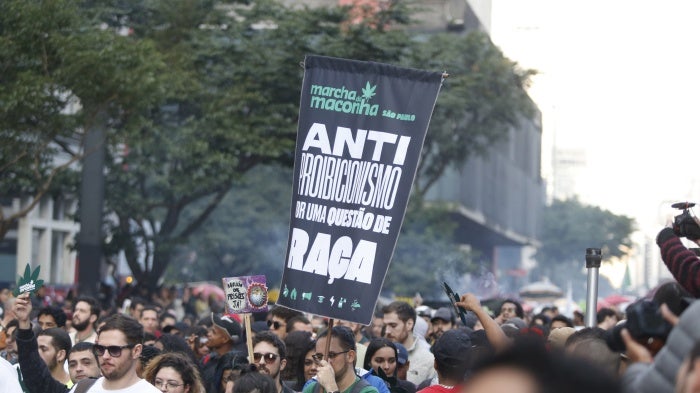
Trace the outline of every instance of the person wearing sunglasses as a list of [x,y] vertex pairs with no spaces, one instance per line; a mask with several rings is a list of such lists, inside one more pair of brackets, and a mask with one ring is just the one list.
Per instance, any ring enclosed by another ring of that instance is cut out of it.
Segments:
[[327,355],[325,353],[329,336],[327,330],[321,333],[316,342],[316,353],[313,358],[317,363],[317,373],[314,381],[307,383],[302,393],[378,393],[377,389],[365,380],[357,375],[355,370],[356,352],[356,345],[354,335],[349,328],[342,326],[333,326],[330,338],[330,344]]
[[168,352],[155,357],[146,367],[143,374],[145,379],[162,392],[177,393],[205,393],[204,387],[197,367],[189,357],[179,352]]
[[269,375],[275,382],[276,388],[278,393],[294,393],[294,390],[285,385],[281,379],[281,371],[287,366],[286,351],[286,347],[283,341],[276,335],[269,331],[264,331],[257,334],[253,340],[253,353],[251,357],[259,373]]
[[[98,358],[100,368],[103,376],[96,380],[84,380],[75,385],[70,393],[80,392],[93,393],[112,390],[118,390],[122,393],[136,392],[151,393],[158,393],[162,391],[137,375],[136,370],[143,347],[143,328],[139,322],[132,318],[121,314],[115,314],[106,319],[100,329],[95,343],[93,347],[95,354]],[[90,384],[89,388],[85,390],[84,384]]]
[[267,319],[267,323],[269,330],[278,336],[282,340],[286,339],[288,322],[293,318],[298,317],[303,317],[303,313],[280,306],[275,306],[268,312]]

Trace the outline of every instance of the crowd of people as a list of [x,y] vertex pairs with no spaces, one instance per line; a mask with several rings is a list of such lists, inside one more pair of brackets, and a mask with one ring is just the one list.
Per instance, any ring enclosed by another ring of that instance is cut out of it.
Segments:
[[700,302],[694,302],[700,280],[686,277],[700,267],[700,260],[689,251],[672,232],[662,231],[657,239],[665,261],[678,281],[668,282],[623,310],[610,308],[598,309],[596,326],[584,327],[583,314],[563,315],[552,305],[526,314],[519,299],[505,299],[492,313],[474,294],[466,293],[455,303],[436,308],[396,301],[377,307],[370,325],[326,318],[272,305],[267,313],[255,313],[248,338],[242,316],[166,296],[146,300],[137,296],[122,299],[122,308],[103,310],[98,300],[83,295],[72,299],[63,308],[27,292],[14,298],[6,287],[0,291],[2,314],[0,321],[0,392],[64,392],[291,393],[446,393],[501,392],[517,393],[556,392],[689,392],[700,391]]

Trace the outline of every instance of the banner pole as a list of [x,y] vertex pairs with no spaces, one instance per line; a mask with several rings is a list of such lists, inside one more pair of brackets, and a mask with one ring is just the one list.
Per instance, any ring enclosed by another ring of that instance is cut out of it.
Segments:
[[324,357],[327,361],[328,359],[328,354],[330,350],[331,341],[332,337],[332,331],[334,324],[334,320],[332,317],[329,321],[328,331],[327,336],[326,334],[327,339],[324,352]]
[[244,320],[246,335],[247,347],[249,356],[248,356],[250,364],[254,364],[253,357],[252,332],[251,323],[251,313],[244,313]]

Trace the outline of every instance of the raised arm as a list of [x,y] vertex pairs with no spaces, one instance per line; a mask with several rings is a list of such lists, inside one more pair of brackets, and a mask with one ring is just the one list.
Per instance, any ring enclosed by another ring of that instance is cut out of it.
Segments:
[[499,352],[507,348],[511,342],[496,321],[483,309],[479,300],[476,296],[470,293],[466,293],[461,296],[460,301],[454,304],[467,310],[474,312],[484,328],[487,338],[495,350]]
[[29,293],[25,293],[18,296],[13,306],[13,310],[19,323],[16,341],[18,349],[18,358],[24,384],[30,393],[64,393],[69,391],[67,386],[53,378],[46,364],[39,355],[37,339],[33,331],[29,317],[32,310],[31,302],[29,299]]

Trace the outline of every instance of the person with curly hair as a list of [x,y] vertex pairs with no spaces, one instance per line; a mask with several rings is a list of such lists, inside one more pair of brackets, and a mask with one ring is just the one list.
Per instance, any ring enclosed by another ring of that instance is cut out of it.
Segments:
[[188,356],[181,353],[173,352],[162,354],[151,360],[145,369],[143,375],[146,380],[158,389],[164,392],[187,393],[206,393],[197,367]]

